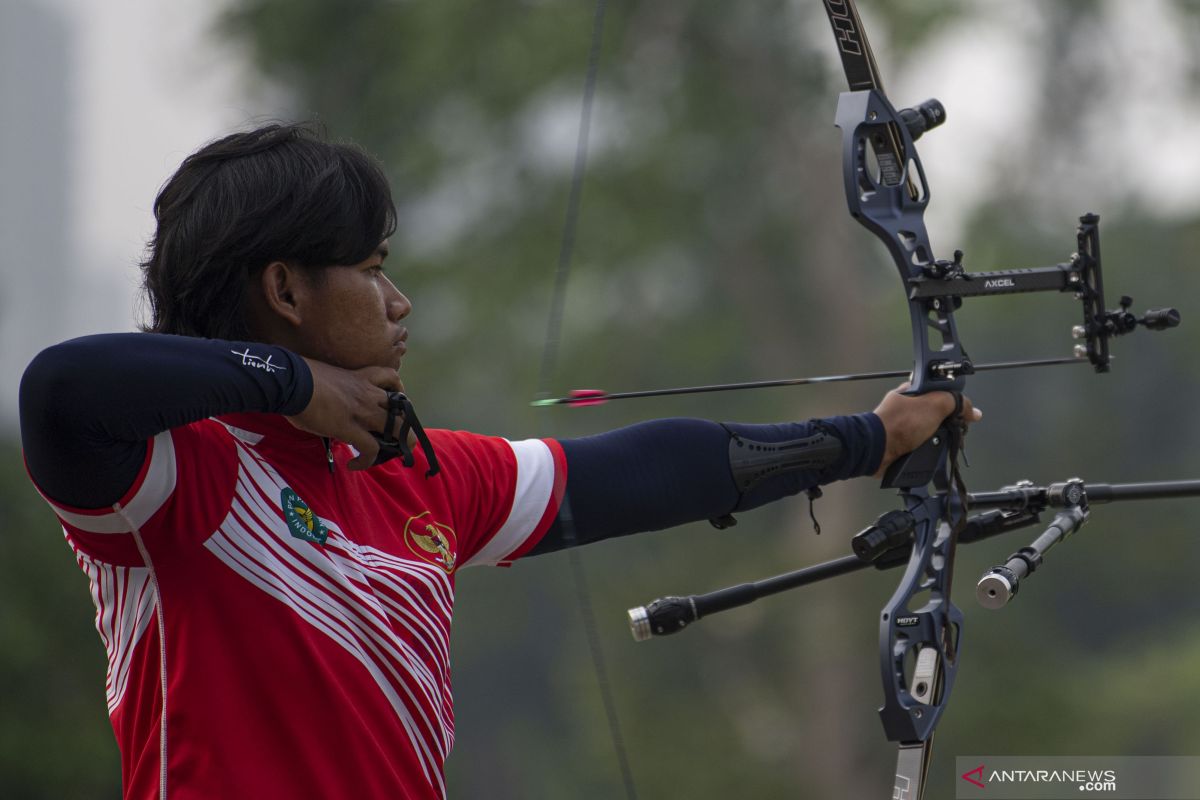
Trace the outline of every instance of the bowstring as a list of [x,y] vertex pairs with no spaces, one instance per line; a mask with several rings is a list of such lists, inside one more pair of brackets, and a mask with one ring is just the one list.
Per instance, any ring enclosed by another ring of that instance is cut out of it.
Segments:
[[[557,371],[567,288],[570,275],[587,161],[591,117],[602,46],[606,0],[597,0],[594,10],[575,157],[556,268],[552,298],[538,380],[538,398],[548,397],[551,384]],[[586,640],[627,800],[637,800],[637,793],[611,686],[584,565],[576,546],[578,539],[567,496],[563,496],[558,520],[566,543],[566,554],[575,587]]]

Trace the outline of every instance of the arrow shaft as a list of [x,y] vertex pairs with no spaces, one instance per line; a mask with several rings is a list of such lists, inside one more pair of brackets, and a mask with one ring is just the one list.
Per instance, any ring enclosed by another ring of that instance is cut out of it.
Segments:
[[[681,387],[609,393],[599,392],[582,397],[555,398],[535,401],[533,405],[595,405],[614,400],[695,394],[778,387],[886,379],[907,378],[911,374],[911,370],[889,370],[872,372],[747,382]],[[970,371],[979,372],[1071,364],[1088,364],[1086,360],[1069,357],[1058,358],[997,362],[973,365]]]

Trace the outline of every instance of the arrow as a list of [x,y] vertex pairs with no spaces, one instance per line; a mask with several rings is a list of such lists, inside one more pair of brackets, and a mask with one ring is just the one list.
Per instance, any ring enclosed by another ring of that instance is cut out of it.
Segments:
[[[531,402],[532,407],[540,407],[563,405],[579,407],[600,405],[613,400],[730,391],[737,390],[885,379],[908,379],[911,375],[911,370],[894,370],[887,371],[735,383],[621,392],[609,392],[599,389],[572,389],[566,397],[537,399]],[[988,371],[1078,363],[1087,364],[1088,360],[1072,357],[1019,361],[997,362],[977,365],[968,363],[952,365],[959,374],[970,374]]]

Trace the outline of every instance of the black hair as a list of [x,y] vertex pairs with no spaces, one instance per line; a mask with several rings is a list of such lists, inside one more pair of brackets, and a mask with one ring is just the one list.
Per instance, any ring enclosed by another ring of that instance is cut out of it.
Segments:
[[151,316],[143,331],[237,340],[252,338],[245,319],[247,286],[269,262],[282,261],[321,274],[321,267],[361,263],[396,229],[396,214],[389,185],[379,163],[355,145],[328,142],[308,124],[273,124],[215,140],[188,157],[160,191],[153,206],[157,227],[142,265],[143,285]]

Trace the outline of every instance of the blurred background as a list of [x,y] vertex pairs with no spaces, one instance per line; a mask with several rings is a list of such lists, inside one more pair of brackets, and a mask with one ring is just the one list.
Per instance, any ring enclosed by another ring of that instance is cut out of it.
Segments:
[[[0,797],[119,798],[121,775],[103,698],[104,663],[84,580],[22,469],[14,403],[20,370],[42,346],[83,333],[134,329],[139,261],[157,188],[191,150],[227,132],[277,118],[318,120],[333,137],[357,140],[387,164],[402,215],[388,270],[415,304],[404,378],[427,424],[510,436],[578,436],[661,415],[762,422],[870,410],[888,385],[860,385],[651,400],[586,409],[533,409],[571,178],[594,10],[586,1],[477,2],[454,0],[176,0],[3,0],[0,4],[0,348],[4,557],[0,562]],[[961,246],[970,270],[1052,265],[1070,255],[1079,214],[1100,213],[1108,304],[1132,294],[1135,309],[1176,304],[1186,325],[1168,334],[1116,340],[1111,375],[1082,368],[975,376],[970,394],[987,417],[970,435],[968,485],[978,491],[1026,479],[1119,482],[1200,477],[1196,355],[1200,200],[1200,3],[1190,0],[859,1],[890,96],[899,106],[939,97],[950,119],[919,143],[932,196],[927,222],[938,258]],[[834,111],[844,80],[820,2],[731,2],[609,2],[605,18],[588,163],[552,392],[583,386],[615,390],[908,367],[910,327],[897,276],[882,247],[845,213]],[[637,645],[628,636],[624,610],[663,595],[699,593],[848,554],[850,536],[897,502],[867,479],[829,487],[815,508],[824,533],[815,536],[803,498],[744,515],[731,531],[702,524],[598,545],[583,552],[598,631],[639,797],[885,797],[896,757],[878,722],[877,613],[900,577],[870,570],[711,618],[678,636]],[[1034,536],[1030,530],[959,550],[957,603],[966,611],[961,673],[938,737],[929,797],[953,796],[955,755],[1200,755],[1199,500],[1095,507],[1087,528],[1056,551],[1009,609],[988,613],[973,602],[974,578]],[[454,646],[458,739],[448,767],[452,798],[607,798],[625,796],[566,555],[460,575]],[[976,361],[1067,355],[1079,306],[1065,295],[970,300],[960,319],[961,338]]]

